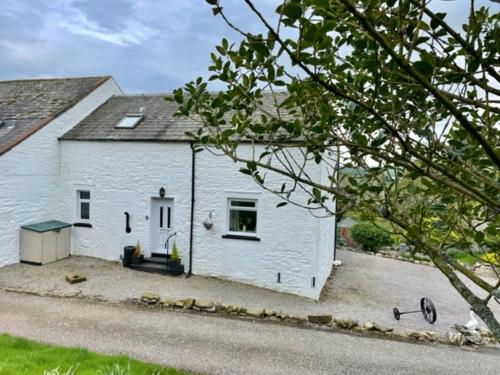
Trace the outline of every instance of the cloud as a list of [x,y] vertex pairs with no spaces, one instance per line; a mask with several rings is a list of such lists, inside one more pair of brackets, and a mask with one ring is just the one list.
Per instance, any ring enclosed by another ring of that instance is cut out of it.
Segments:
[[128,46],[134,44],[140,44],[155,35],[155,31],[139,22],[131,21],[132,20],[127,21],[127,26],[124,30],[114,31],[101,26],[94,21],[89,20],[84,14],[78,14],[70,19],[66,19],[58,23],[60,27],[67,30],[76,35],[81,35],[97,39],[106,42],[122,46]]
[[[208,5],[202,0],[10,0],[1,0],[0,23],[0,79],[9,79],[44,76],[83,76],[111,74],[126,92],[163,92],[170,91],[199,76],[208,77],[209,54],[223,37],[236,44],[242,37],[229,28],[220,17],[214,17]],[[257,33],[263,31],[262,25],[240,0],[223,0],[224,10],[232,21],[244,30]],[[457,27],[467,12],[465,2],[458,0],[452,3],[434,0],[437,6],[449,13],[448,19]],[[255,4],[267,18],[274,18],[274,11],[280,0],[255,0]],[[488,0],[477,0],[475,4],[492,6],[491,12],[500,10],[500,6]],[[223,87],[221,83],[213,82],[211,89],[217,90]]]

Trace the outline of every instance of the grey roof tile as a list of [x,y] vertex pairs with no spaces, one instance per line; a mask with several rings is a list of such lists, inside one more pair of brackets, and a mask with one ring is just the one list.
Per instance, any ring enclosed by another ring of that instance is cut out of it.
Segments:
[[[173,117],[178,105],[172,102],[168,102],[164,99],[166,95],[144,95],[114,96],[60,138],[64,140],[100,140],[131,141],[151,140],[160,141],[188,141],[189,137],[185,136],[186,131],[199,128],[201,123],[185,119],[178,119]],[[136,127],[131,129],[115,128],[119,121],[129,113],[137,113],[142,111],[144,117]]]
[[[146,95],[133,95],[113,96],[106,102],[59,139],[65,140],[94,141],[174,141],[191,141],[192,139],[184,134],[188,131],[195,133],[202,126],[202,122],[193,120],[185,117],[181,118],[173,118],[178,107],[177,103],[165,100],[166,94],[148,94]],[[141,112],[141,107],[144,118],[136,127],[131,129],[115,128],[119,121],[129,113]],[[263,105],[265,109],[271,112],[276,111],[276,107],[270,95],[265,95]]]
[[108,75],[104,77],[66,78],[56,79],[39,79],[0,81],[0,156],[40,129],[89,94],[95,89],[110,78]]

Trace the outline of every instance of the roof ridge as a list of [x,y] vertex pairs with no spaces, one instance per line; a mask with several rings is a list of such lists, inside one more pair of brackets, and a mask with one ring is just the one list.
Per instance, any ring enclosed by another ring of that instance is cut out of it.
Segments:
[[11,82],[27,82],[48,81],[68,80],[89,79],[109,79],[113,77],[110,75],[101,75],[99,76],[89,76],[69,77],[43,78],[32,78],[12,79],[0,80],[0,83]]
[[152,97],[161,96],[172,95],[173,93],[174,92],[170,92],[166,93],[135,93],[131,94],[113,95],[116,97],[146,97],[150,96]]

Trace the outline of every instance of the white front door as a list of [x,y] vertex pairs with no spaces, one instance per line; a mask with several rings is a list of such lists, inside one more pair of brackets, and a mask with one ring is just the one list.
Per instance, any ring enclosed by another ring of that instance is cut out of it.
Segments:
[[[151,240],[152,248],[151,250],[155,252],[166,252],[165,246],[168,236],[174,232],[173,227],[173,199],[167,198],[152,198],[151,229],[152,236]],[[168,247],[172,247],[170,243]]]

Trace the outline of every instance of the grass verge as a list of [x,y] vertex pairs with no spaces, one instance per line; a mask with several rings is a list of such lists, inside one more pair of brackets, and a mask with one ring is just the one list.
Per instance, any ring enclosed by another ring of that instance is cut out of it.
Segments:
[[75,348],[68,348],[37,343],[32,341],[3,334],[0,338],[0,374],[5,375],[31,374],[35,375],[54,374],[65,374],[71,369],[76,370],[71,374],[80,375],[100,374],[104,375],[113,374],[134,375],[138,374],[145,375],[155,374],[168,375],[184,375],[188,373],[169,368],[165,368],[155,365],[141,362],[122,355],[118,356],[111,356],[94,353],[85,349]]

